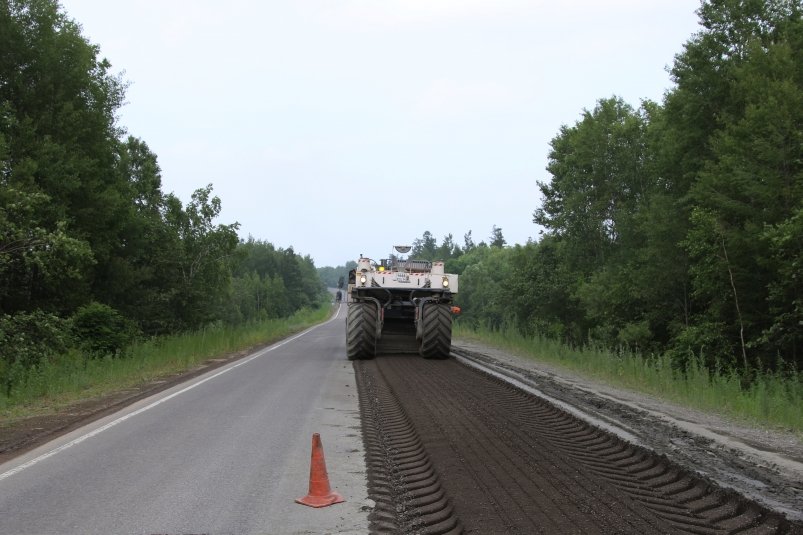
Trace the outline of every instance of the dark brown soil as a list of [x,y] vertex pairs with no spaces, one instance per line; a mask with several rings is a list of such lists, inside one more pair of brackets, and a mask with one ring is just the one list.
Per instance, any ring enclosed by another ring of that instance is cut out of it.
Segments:
[[803,436],[789,430],[757,426],[710,411],[696,410],[640,393],[622,389],[539,362],[474,342],[462,340],[452,350],[463,362],[479,364],[543,397],[554,400],[566,409],[599,427],[617,434],[620,438],[648,449],[724,488],[732,489],[767,508],[785,515],[799,523],[803,522]]
[[377,502],[371,525],[372,532],[423,533],[641,533],[803,533],[803,528],[731,491],[727,491],[651,451],[633,445],[589,425],[540,398],[451,359],[435,362],[415,356],[386,356],[354,363],[359,382],[369,475],[369,492]]

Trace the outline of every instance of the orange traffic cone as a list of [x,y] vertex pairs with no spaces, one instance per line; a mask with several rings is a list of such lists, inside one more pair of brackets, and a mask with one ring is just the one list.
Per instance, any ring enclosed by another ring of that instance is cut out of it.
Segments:
[[331,490],[328,478],[320,435],[315,432],[312,437],[312,444],[311,463],[309,483],[309,492],[307,496],[295,500],[296,503],[318,508],[340,503],[345,501],[339,494]]

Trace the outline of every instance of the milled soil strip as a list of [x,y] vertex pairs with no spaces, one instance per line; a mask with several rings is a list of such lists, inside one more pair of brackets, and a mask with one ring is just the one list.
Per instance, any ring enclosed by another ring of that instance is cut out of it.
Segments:
[[442,534],[461,533],[462,529],[442,488],[438,477],[415,431],[395,397],[382,380],[378,380],[374,362],[356,361],[355,366],[356,382],[360,393],[359,400],[366,454],[369,491],[370,496],[377,504],[369,517],[371,533],[389,533],[410,534],[415,533]]
[[[369,492],[378,504],[370,525],[373,533],[443,533],[463,527],[467,533],[681,533],[711,534],[728,533],[803,533],[803,528],[730,491],[725,491],[645,449],[633,445],[585,423],[544,400],[453,359],[441,361],[408,356],[378,356],[375,360],[356,362],[368,466]],[[402,467],[411,456],[424,463],[426,487],[438,496],[437,514],[450,513],[449,528],[427,517],[433,510],[419,508],[418,500],[410,497]]]

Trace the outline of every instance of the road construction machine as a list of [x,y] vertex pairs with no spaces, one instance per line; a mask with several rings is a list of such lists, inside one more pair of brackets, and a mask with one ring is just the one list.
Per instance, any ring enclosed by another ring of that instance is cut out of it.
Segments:
[[377,262],[361,255],[357,262],[356,268],[350,271],[346,296],[348,308],[346,330],[347,359],[351,360],[360,359],[369,359],[381,354],[418,353],[425,358],[434,359],[448,358],[451,346],[452,315],[460,311],[453,303],[458,291],[458,275],[444,273],[444,262],[407,259],[402,256],[411,250],[411,246],[394,246],[396,253]]

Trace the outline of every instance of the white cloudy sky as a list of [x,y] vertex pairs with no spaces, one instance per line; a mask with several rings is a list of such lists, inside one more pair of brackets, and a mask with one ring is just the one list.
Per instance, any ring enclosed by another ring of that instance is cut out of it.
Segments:
[[82,25],[84,34],[131,84],[119,120],[129,133],[144,140],[160,160],[164,192],[173,192],[186,202],[193,190],[212,182],[224,205],[219,223],[239,222],[243,239],[249,235],[312,257],[318,266],[341,264],[360,255],[383,258],[395,243],[410,243],[428,229],[439,241],[450,232],[459,244],[470,229],[476,242],[489,239],[493,225],[500,226],[509,245],[539,236],[531,215],[540,203],[537,182],[546,180],[548,145],[562,124],[574,124],[584,109],[592,109],[598,99],[618,95],[636,107],[642,99],[660,100],[671,84],[666,68],[697,28],[698,0],[201,0],[61,0],[66,13]]

